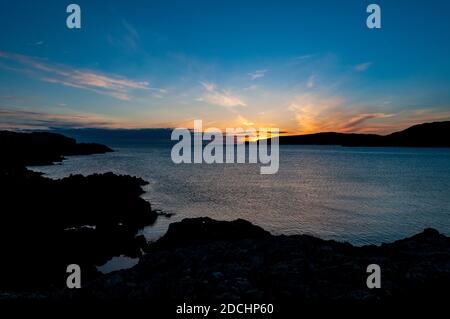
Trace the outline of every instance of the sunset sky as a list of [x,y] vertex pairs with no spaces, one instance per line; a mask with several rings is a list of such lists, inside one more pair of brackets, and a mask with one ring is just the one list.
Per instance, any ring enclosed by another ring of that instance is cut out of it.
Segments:
[[[224,127],[276,127],[291,133],[306,133],[326,131],[389,133],[421,122],[450,119],[450,1],[279,1],[235,1],[231,0],[189,1],[48,1],[0,0],[0,128],[7,129],[65,127],[145,128],[150,127],[191,127],[194,119],[202,119],[205,126]],[[380,4],[382,11],[382,29],[372,31],[366,27],[366,6],[372,2]],[[81,8],[82,29],[78,30],[66,28],[66,5],[77,2]]]

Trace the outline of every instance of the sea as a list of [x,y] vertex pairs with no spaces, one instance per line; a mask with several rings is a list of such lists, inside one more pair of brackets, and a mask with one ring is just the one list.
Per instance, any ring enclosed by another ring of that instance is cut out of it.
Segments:
[[428,227],[432,227],[450,236],[450,148],[438,148],[357,147],[281,145],[279,152],[279,171],[272,175],[260,175],[261,164],[242,163],[238,164],[175,164],[171,158],[171,150],[174,143],[170,138],[172,130],[166,129],[128,130],[67,129],[56,131],[83,142],[98,142],[110,146],[115,152],[88,156],[71,156],[58,165],[33,167],[32,170],[43,172],[48,178],[60,178],[74,174],[87,174],[109,172],[138,176],[149,182],[142,196],[151,203],[152,207],[170,215],[159,217],[156,223],[143,229],[142,233],[152,242],[166,233],[169,224],[187,218],[207,216],[219,220],[245,219],[277,235],[309,234],[324,239],[351,243],[357,246],[390,242],[413,235]]

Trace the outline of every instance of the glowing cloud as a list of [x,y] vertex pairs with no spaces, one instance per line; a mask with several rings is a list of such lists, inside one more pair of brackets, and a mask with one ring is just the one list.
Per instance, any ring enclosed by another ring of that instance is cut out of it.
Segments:
[[[388,114],[379,112],[375,113],[370,113],[367,107],[359,106],[355,106],[351,107],[347,106],[344,99],[340,97],[324,97],[314,94],[304,94],[299,96],[289,105],[288,110],[293,112],[298,126],[297,129],[299,133],[306,134],[331,131],[340,132],[360,132],[374,128],[365,122],[372,120],[387,119],[395,117],[395,114]],[[376,132],[376,129],[371,132]]]
[[132,91],[135,90],[148,90],[157,92],[158,94],[165,93],[165,89],[150,87],[149,83],[145,81],[135,81],[119,76],[111,76],[99,73],[89,70],[80,70],[72,68],[68,66],[50,64],[34,58],[23,55],[5,52],[0,51],[0,59],[11,61],[28,68],[14,68],[13,70],[26,73],[37,77],[43,81],[51,83],[59,84],[70,87],[90,90],[100,94],[105,94],[120,100],[130,100]]
[[238,97],[234,95],[230,92],[225,90],[219,90],[215,84],[206,82],[200,82],[204,88],[206,92],[201,97],[196,100],[204,102],[225,107],[246,106],[246,104]]

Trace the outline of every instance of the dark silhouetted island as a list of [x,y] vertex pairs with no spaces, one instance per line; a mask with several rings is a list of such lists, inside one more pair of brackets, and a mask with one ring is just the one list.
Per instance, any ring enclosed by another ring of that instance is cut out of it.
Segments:
[[283,136],[279,137],[279,145],[289,145],[293,144],[302,145],[332,145],[351,146],[402,147],[450,147],[450,121],[443,122],[437,122],[415,125],[402,131],[396,132],[385,136],[373,134],[339,133],[333,132],[329,132],[301,135]]
[[62,161],[64,156],[77,155],[88,155],[112,152],[112,149],[104,145],[95,143],[77,143],[75,139],[64,136],[64,135],[46,132],[40,132],[26,133],[6,131],[0,131],[0,150],[2,155],[0,159],[0,164],[4,165],[49,165],[53,163]]

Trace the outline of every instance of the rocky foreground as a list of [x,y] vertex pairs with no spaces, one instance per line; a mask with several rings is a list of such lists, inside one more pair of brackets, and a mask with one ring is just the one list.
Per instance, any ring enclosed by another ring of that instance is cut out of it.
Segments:
[[[306,235],[290,236],[274,236],[261,228],[243,220],[221,222],[206,218],[196,218],[171,224],[168,233],[155,243],[148,246],[147,252],[135,267],[105,275],[86,284],[81,290],[67,291],[57,297],[65,300],[80,301],[84,300],[133,302],[178,301],[185,300],[195,303],[235,301],[240,302],[256,301],[260,302],[331,303],[380,303],[403,301],[437,302],[446,300],[450,283],[450,239],[432,228],[412,237],[379,246],[356,247],[349,244],[323,240]],[[382,272],[382,289],[368,289],[366,283],[368,264],[379,264]]]
[[84,144],[59,134],[47,133],[21,133],[2,131],[0,135],[0,196],[0,251],[1,255],[0,272],[0,299],[28,292],[41,294],[65,287],[66,269],[69,264],[77,264],[82,267],[85,279],[89,280],[99,275],[96,267],[104,263],[114,256],[123,255],[138,257],[146,243],[144,236],[137,236],[139,229],[154,222],[158,214],[152,210],[150,204],[139,196],[143,193],[142,187],[147,182],[137,177],[115,175],[114,173],[96,174],[88,176],[74,175],[58,180],[50,179],[28,169],[28,165],[50,165],[55,162],[62,161],[66,156],[100,154],[113,151],[106,146],[92,143]]

